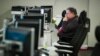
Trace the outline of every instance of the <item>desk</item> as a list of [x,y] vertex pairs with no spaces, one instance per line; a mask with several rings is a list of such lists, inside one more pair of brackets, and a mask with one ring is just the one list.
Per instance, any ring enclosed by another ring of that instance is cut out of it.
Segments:
[[43,46],[48,47],[48,46],[52,46],[52,31],[50,30],[46,31],[44,31],[45,35],[44,36]]
[[49,29],[48,30],[44,30],[44,37],[40,38],[39,41],[39,47],[43,47],[46,48],[52,46],[52,31],[53,33],[52,26],[53,28],[52,24],[47,25],[50,27],[48,27]]

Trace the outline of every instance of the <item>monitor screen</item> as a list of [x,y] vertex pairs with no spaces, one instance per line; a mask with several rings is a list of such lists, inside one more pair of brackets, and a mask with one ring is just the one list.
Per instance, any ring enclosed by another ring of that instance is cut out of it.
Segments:
[[20,10],[25,11],[25,6],[12,6],[11,10],[14,11],[22,11]]
[[18,28],[12,27],[8,27],[6,31],[5,39],[8,40],[18,41],[25,42],[27,39],[29,35],[30,37],[30,32],[32,32],[28,30],[23,28]]
[[45,36],[44,35],[44,15],[40,14],[27,14],[29,15],[25,15],[24,18],[24,19],[33,20],[34,23],[34,20],[39,19],[37,20],[41,19],[41,32],[40,30],[41,34],[41,37]]
[[44,14],[44,9],[40,8],[31,8],[33,9],[28,9],[28,13],[40,14]]
[[51,9],[47,8],[48,9],[44,9],[44,13],[46,14],[46,20],[45,18],[46,23],[50,23],[52,18],[51,15]]
[[53,18],[53,6],[49,5],[51,6],[47,5],[49,6],[41,6],[42,9],[44,9],[44,13],[47,13],[47,18],[46,19],[47,23],[50,23],[52,18]]
[[34,20],[30,19],[32,20],[25,19],[21,21],[18,21],[18,27],[26,27],[33,28],[34,26],[35,30],[35,37],[39,38],[37,37],[39,37],[38,33],[39,35],[39,29],[40,31],[39,26],[39,20]]
[[28,18],[23,20],[18,21],[18,27],[25,27],[34,28],[35,30],[35,49],[39,48],[38,47],[39,37],[39,35],[40,37],[39,32],[42,33],[44,31],[42,30],[40,31],[39,27],[40,23],[39,25],[39,19],[33,19],[35,20]]
[[[19,16],[16,16],[16,21],[24,21],[27,20],[25,21],[30,20],[30,21],[33,20],[34,21],[36,19],[41,19],[41,37],[45,36],[44,35],[44,27],[45,19],[44,14],[39,14],[29,13],[26,15],[24,15],[23,20],[21,20]],[[29,26],[33,27],[35,26],[28,25],[29,28]],[[21,26],[23,26],[22,24]],[[26,23],[26,25],[27,25],[27,24]]]
[[45,21],[46,23],[50,23],[52,18],[52,13],[53,15],[52,10],[52,9],[48,7],[39,7],[41,8],[37,8],[29,9],[28,11],[29,15],[30,13],[35,14],[45,14]]
[[39,8],[31,8],[33,9],[28,9],[28,13],[41,13],[41,9]]

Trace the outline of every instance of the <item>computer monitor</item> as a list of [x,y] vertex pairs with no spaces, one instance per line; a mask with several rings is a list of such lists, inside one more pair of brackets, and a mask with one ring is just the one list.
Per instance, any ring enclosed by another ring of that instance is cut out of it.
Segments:
[[29,30],[22,28],[24,29],[20,28],[8,27],[6,30],[6,34],[5,37],[6,35],[5,39],[7,40],[11,40],[16,41],[25,42],[26,41],[28,36],[29,36],[30,32],[31,31],[27,31]]
[[47,15],[46,19],[47,23],[51,23],[52,20],[51,20],[53,17],[53,6],[41,6],[42,9],[44,9],[44,13],[47,13]]
[[24,19],[33,20],[33,21],[37,19],[39,19],[37,20],[41,19],[41,32],[40,30],[41,34],[41,37],[45,36],[44,35],[44,26],[45,18],[43,14],[32,14],[28,13],[30,14],[24,16]]
[[25,11],[25,6],[12,6],[11,10],[14,11],[22,11],[20,10]]
[[41,13],[41,8],[31,8],[33,9],[28,9],[28,13]]
[[28,9],[28,12],[27,13],[39,14],[44,14],[44,9],[40,7],[38,8],[36,8]]
[[[34,28],[28,28],[20,27],[16,28],[11,26],[12,27],[8,27],[5,34],[5,40],[10,42],[6,42],[10,44],[6,44],[9,46],[10,49],[10,45],[16,44],[20,47],[15,51],[21,52],[19,53],[23,56],[33,56],[34,54],[33,55],[35,48],[35,43],[34,45],[35,41],[35,38],[34,40],[35,36],[35,32]],[[17,53],[16,52],[16,54],[17,54]],[[18,53],[18,55],[19,55],[19,54]]]
[[51,5],[42,5],[41,8],[52,8],[53,10],[53,6]]
[[41,21],[38,19],[33,19],[35,20],[31,19],[26,19],[18,21],[17,20],[17,24],[18,26],[16,27],[25,27],[26,29],[26,27],[30,28],[34,28],[35,30],[35,49],[38,49],[38,43],[39,45],[38,41],[39,43],[39,39],[41,35]]
[[25,14],[22,20],[21,20],[19,16],[14,17],[16,18],[16,22],[17,21],[30,20],[41,19],[41,37],[45,36],[44,35],[44,30],[45,18],[44,14],[40,14],[28,13],[26,16]]
[[51,23],[51,18],[52,20],[51,13],[51,9],[47,8],[45,10],[44,8],[45,18],[46,16],[45,22],[47,23]]

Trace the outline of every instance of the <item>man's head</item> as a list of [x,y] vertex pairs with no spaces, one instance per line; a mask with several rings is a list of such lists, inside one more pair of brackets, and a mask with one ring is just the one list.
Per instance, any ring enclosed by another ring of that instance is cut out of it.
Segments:
[[72,19],[77,16],[77,10],[75,8],[71,7],[69,7],[66,11],[66,15],[67,19]]

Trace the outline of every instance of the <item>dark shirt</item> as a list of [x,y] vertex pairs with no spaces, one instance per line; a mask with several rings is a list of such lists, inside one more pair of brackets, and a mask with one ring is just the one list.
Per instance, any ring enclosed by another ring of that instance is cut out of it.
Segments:
[[78,25],[78,19],[77,18],[79,17],[75,17],[74,19],[66,21],[63,21],[62,26],[62,27],[61,31],[58,32],[58,36],[61,37],[66,37],[70,38],[74,36],[76,30]]

